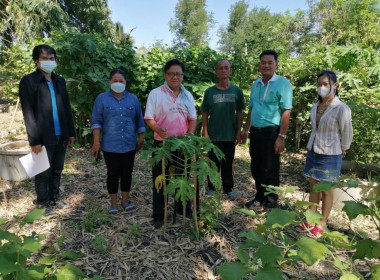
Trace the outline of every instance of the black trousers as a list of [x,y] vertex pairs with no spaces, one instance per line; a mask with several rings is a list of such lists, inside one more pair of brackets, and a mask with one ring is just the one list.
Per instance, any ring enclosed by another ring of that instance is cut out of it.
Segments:
[[[164,190],[165,189],[161,188],[158,193],[155,186],[155,180],[159,175],[163,174],[162,165],[161,161],[159,163],[153,166],[152,169],[153,191],[153,218],[156,220],[164,220]],[[183,162],[177,165],[176,162],[169,162],[165,167],[165,174],[169,176],[169,169],[174,168],[174,174],[184,174],[183,165],[184,159],[182,155],[177,151],[172,152],[174,158],[176,158]],[[176,204],[178,209],[174,209],[180,213],[183,211],[183,206],[180,200]],[[191,207],[192,205],[191,201],[189,201],[186,206],[186,213],[190,213],[192,211]],[[162,141],[154,140],[154,147],[162,146]],[[190,166],[191,160],[189,158],[188,166]],[[166,184],[169,185],[169,180],[166,180]],[[187,176],[189,176],[189,170],[187,170]]]
[[47,205],[51,201],[56,201],[59,199],[60,191],[60,181],[62,172],[64,165],[65,155],[68,142],[63,140],[62,136],[57,136],[57,144],[53,145],[45,145],[46,149],[50,166],[47,170],[35,176],[35,187],[37,198],[37,203],[43,205]]
[[[249,149],[251,158],[251,171],[254,181],[255,179],[256,193],[255,199],[261,203],[265,202],[267,198],[264,194],[266,190],[263,185],[268,185],[279,186],[280,154],[275,154],[274,147],[275,142],[278,136],[279,126],[271,126],[269,127],[259,128],[251,127],[250,132],[250,145]],[[273,198],[277,203],[278,196],[274,194],[268,195]]]
[[[234,175],[233,164],[235,152],[235,141],[213,141],[212,143],[220,149],[224,154],[225,158],[219,161],[215,155],[212,151],[208,153],[209,158],[216,163],[219,172],[221,172],[223,190],[225,194],[231,192],[234,186]],[[209,190],[215,190],[215,185],[214,187],[208,178],[208,186]]]
[[136,150],[133,150],[126,153],[119,153],[107,152],[103,151],[105,161],[107,168],[107,188],[109,194],[114,194],[118,193],[119,185],[122,192],[129,192],[131,189],[132,179],[132,175]]

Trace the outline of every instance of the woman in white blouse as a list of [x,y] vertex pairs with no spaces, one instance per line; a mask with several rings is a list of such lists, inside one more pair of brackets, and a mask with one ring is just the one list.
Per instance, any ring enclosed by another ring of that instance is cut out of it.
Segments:
[[[333,203],[333,197],[332,190],[325,192],[312,192],[314,185],[321,181],[326,181],[335,182],[340,176],[342,157],[347,149],[349,149],[353,136],[353,132],[350,108],[338,98],[338,86],[337,77],[335,73],[331,71],[324,71],[318,75],[317,84],[318,100],[313,104],[310,117],[312,125],[312,131],[307,146],[307,154],[304,175],[308,178],[310,186],[310,192],[309,201],[318,204],[322,199],[322,212],[323,218],[319,224],[311,225],[306,222],[299,227],[299,231],[310,231],[311,234],[318,237],[323,231],[323,227],[326,227],[327,222]],[[311,206],[310,209],[316,212],[319,206]]]

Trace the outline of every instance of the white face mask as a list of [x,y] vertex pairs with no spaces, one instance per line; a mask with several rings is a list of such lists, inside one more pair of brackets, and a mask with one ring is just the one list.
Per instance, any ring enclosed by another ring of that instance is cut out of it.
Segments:
[[56,67],[56,61],[46,60],[48,61],[40,61],[40,66],[41,70],[43,70],[45,72],[50,74]]
[[111,83],[111,88],[114,92],[119,93],[120,93],[124,92],[125,88],[125,84],[118,82],[114,83]]
[[321,86],[323,87],[318,87],[317,89],[318,95],[322,97],[323,98],[327,97],[334,92],[334,88],[333,87],[329,88],[331,87],[325,87]]

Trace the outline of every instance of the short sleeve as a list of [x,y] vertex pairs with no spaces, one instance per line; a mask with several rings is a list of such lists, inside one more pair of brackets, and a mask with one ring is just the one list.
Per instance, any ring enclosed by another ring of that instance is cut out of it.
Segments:
[[283,110],[292,109],[292,105],[293,91],[292,87],[289,81],[285,79],[284,78],[281,92],[280,107]]
[[145,112],[144,119],[154,119],[155,113],[155,100],[154,93],[155,92],[151,91],[148,96]]

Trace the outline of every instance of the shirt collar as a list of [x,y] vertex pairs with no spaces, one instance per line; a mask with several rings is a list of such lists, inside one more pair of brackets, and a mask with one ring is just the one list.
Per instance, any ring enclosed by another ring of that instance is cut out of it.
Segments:
[[[173,90],[171,90],[171,89],[165,80],[163,87],[162,88],[165,92],[169,92],[170,94],[174,95]],[[181,83],[180,88],[180,94],[176,97],[179,97],[185,90],[184,86]]]
[[[272,82],[276,81],[278,77],[276,73],[274,73],[270,80],[267,82]],[[258,82],[260,82],[263,86],[264,84],[262,80],[262,77],[260,77]]]

